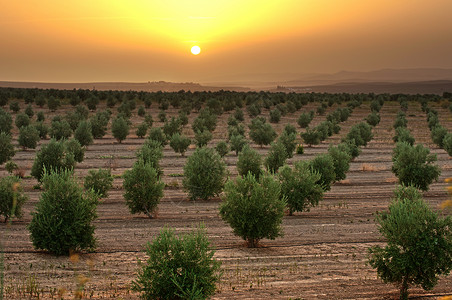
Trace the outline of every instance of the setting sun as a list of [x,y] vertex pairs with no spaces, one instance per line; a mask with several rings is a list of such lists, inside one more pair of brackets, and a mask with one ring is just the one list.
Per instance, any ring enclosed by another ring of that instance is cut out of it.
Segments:
[[195,45],[195,47],[194,45],[191,49],[191,53],[194,55],[196,55],[200,54],[201,50],[201,49],[200,47]]

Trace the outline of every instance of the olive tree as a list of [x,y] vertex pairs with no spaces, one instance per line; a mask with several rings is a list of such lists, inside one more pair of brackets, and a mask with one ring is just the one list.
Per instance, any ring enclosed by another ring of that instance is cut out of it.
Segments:
[[11,141],[11,137],[8,133],[2,132],[0,132],[0,165],[4,163],[10,159],[15,155],[15,152],[14,147]]
[[22,207],[24,203],[28,200],[28,196],[24,192],[23,187],[19,178],[15,176],[7,176],[0,179],[0,215],[4,216],[5,223],[12,217],[20,218],[22,215]]

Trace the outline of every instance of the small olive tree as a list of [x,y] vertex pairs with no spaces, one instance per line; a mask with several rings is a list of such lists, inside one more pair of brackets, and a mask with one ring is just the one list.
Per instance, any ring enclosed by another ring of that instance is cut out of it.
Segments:
[[226,183],[224,199],[220,206],[220,215],[224,221],[230,225],[235,235],[239,236],[246,241],[249,247],[257,247],[259,241],[264,238],[273,239],[283,235],[281,226],[286,204],[285,198],[280,198],[280,192],[281,188],[279,182],[270,175],[262,175],[258,180],[250,173],[244,177],[237,177],[235,181],[230,180]]
[[124,140],[126,139],[126,138],[129,133],[129,126],[127,122],[124,118],[121,117],[115,118],[112,123],[112,133],[116,140],[120,143]]
[[189,192],[189,197],[193,200],[200,198],[206,200],[211,197],[219,194],[222,190],[224,185],[226,174],[226,167],[224,162],[215,150],[209,148],[203,147],[201,148],[197,148],[193,154],[187,159],[187,163],[184,167],[184,174],[183,185],[185,190]]
[[177,153],[180,153],[182,157],[183,156],[191,143],[191,139],[182,134],[176,133],[171,137],[170,144],[171,148]]
[[26,148],[35,149],[37,146],[37,144],[40,139],[39,131],[32,125],[28,125],[20,128],[19,133],[18,142],[21,147],[25,150]]
[[24,191],[19,178],[15,176],[7,176],[0,179],[0,215],[4,216],[5,223],[12,217],[20,218],[22,215],[22,207],[24,203],[28,200],[28,196],[24,194]]
[[108,196],[108,192],[112,187],[113,181],[113,177],[109,169],[104,170],[103,168],[98,170],[89,170],[88,174],[84,180],[84,190],[88,190],[92,189],[100,198],[104,198]]
[[257,151],[246,145],[243,149],[238,156],[237,166],[238,174],[245,177],[248,173],[251,173],[257,180],[263,171],[261,167],[262,167],[262,157]]
[[15,154],[14,146],[13,145],[11,141],[11,135],[5,132],[0,132],[0,165],[11,159]]
[[74,133],[74,137],[81,145],[82,146],[87,146],[93,143],[93,138],[91,124],[89,121],[81,121],[76,129]]
[[131,213],[133,214],[140,213],[146,214],[149,218],[153,218],[153,214],[155,211],[160,200],[163,196],[164,183],[159,178],[158,172],[151,163],[145,163],[139,159],[134,165],[132,169],[125,172],[123,176],[124,178],[123,185],[125,192],[124,197]]
[[249,126],[250,132],[249,130],[249,135],[251,139],[252,140],[257,144],[261,146],[270,144],[277,136],[276,132],[275,131],[272,126],[268,123],[266,123],[265,119],[261,117],[257,117],[251,121],[251,123]]
[[380,232],[387,241],[387,245],[383,248],[379,246],[375,246],[369,249],[369,264],[376,269],[379,277],[386,283],[395,283],[400,289],[400,299],[408,299],[408,288],[412,285],[418,285],[427,290],[432,289],[436,284],[440,275],[448,275],[452,269],[452,220],[450,216],[446,218],[439,218],[437,214],[431,210],[421,197],[398,197],[392,201],[387,212],[379,213],[376,218]]

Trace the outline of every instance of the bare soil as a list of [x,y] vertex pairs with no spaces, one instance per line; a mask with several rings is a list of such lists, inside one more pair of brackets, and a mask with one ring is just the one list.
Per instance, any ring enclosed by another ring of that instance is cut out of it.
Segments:
[[[398,103],[387,101],[380,112],[381,122],[373,130],[374,138],[352,163],[346,180],[336,183],[318,206],[308,211],[283,218],[284,237],[274,240],[262,240],[259,248],[247,249],[242,239],[233,235],[231,229],[218,215],[219,198],[208,201],[190,201],[182,188],[183,167],[187,158],[194,150],[190,149],[183,158],[166,145],[161,163],[164,171],[165,195],[159,205],[157,218],[150,219],[143,215],[130,215],[122,195],[122,178],[116,178],[108,197],[102,200],[98,208],[99,217],[95,222],[98,247],[94,253],[83,253],[73,257],[58,257],[33,249],[27,228],[41,191],[32,188],[38,182],[29,176],[36,150],[18,151],[13,160],[25,170],[24,186],[30,199],[24,206],[24,218],[13,221],[12,226],[0,225],[5,263],[5,299],[26,299],[31,297],[72,299],[77,288],[84,280],[81,275],[85,276],[84,297],[96,299],[136,299],[140,296],[131,290],[131,283],[137,273],[137,259],[146,259],[143,249],[145,244],[153,239],[165,225],[172,227],[179,233],[189,231],[194,224],[205,223],[210,240],[216,249],[215,257],[221,261],[223,275],[213,299],[395,299],[399,296],[397,288],[378,279],[375,271],[367,263],[368,247],[385,244],[374,221],[375,212],[386,210],[397,181],[391,171],[391,156],[394,145],[392,124],[399,109]],[[81,179],[90,169],[111,167],[113,174],[120,175],[134,163],[136,151],[145,140],[137,138],[134,129],[125,141],[119,145],[109,134],[88,147],[84,162],[77,165],[75,172]],[[444,179],[452,176],[452,163],[447,153],[432,143],[424,114],[417,103],[411,103],[407,112],[408,126],[418,143],[424,144],[437,154],[442,175],[423,196],[432,208],[438,209],[440,203],[448,198]],[[326,152],[329,144],[337,144],[353,125],[363,120],[370,112],[369,103],[365,102],[353,112],[350,118],[341,124],[341,132],[319,145],[305,148],[305,154],[295,156],[288,162],[310,159],[320,153]],[[452,291],[452,276],[440,280],[437,286],[430,292],[417,288],[410,289],[411,297],[435,299]],[[316,104],[309,104],[300,111],[284,116],[279,124],[272,124],[279,134],[287,122],[296,126],[296,119],[301,112],[316,108]],[[219,120],[211,146],[226,138],[228,113],[224,113]],[[431,103],[439,112],[441,124],[450,130],[452,126],[451,112]],[[236,175],[236,155],[231,152],[224,158],[232,177]],[[158,109],[153,105],[148,111],[157,120]],[[262,154],[266,154],[269,147],[252,146]],[[315,116],[313,126],[324,120],[326,116]],[[183,132],[193,137],[192,129],[188,125]],[[135,116],[133,120],[134,126],[142,122],[142,118]],[[65,106],[56,112],[61,114],[72,108]],[[176,115],[178,110],[168,109],[168,116]],[[48,123],[53,114],[44,109]],[[0,169],[0,176],[7,175],[3,165]],[[189,117],[191,122],[197,114],[193,112]],[[159,121],[153,126],[163,126]],[[268,117],[268,110],[262,114]],[[335,104],[327,113],[335,109]]]

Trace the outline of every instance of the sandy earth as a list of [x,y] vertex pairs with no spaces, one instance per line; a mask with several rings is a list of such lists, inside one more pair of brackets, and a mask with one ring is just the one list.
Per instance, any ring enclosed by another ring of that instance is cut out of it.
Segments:
[[[5,261],[5,295],[7,299],[25,299],[30,297],[59,298],[72,299],[78,284],[84,281],[80,276],[86,277],[84,292],[85,298],[126,299],[137,299],[139,295],[131,290],[131,281],[136,277],[137,259],[144,259],[143,246],[154,238],[164,225],[174,227],[177,232],[186,232],[194,225],[204,222],[210,239],[216,250],[215,257],[221,261],[223,275],[213,299],[395,299],[398,295],[397,288],[378,279],[375,271],[367,265],[367,249],[371,246],[383,243],[374,221],[375,212],[386,209],[397,181],[391,172],[391,155],[394,145],[392,123],[399,108],[398,103],[387,102],[381,109],[381,123],[373,130],[374,138],[352,163],[346,180],[335,184],[319,205],[310,211],[283,217],[284,236],[275,240],[262,240],[259,248],[248,249],[240,238],[233,236],[230,227],[217,215],[220,199],[190,202],[182,188],[182,174],[186,158],[174,153],[170,146],[165,147],[162,165],[164,172],[163,180],[168,184],[158,209],[158,217],[152,220],[142,215],[130,215],[122,195],[122,179],[116,178],[108,198],[102,200],[98,208],[99,217],[95,222],[98,245],[96,253],[82,253],[77,258],[57,257],[33,249],[27,228],[40,193],[32,188],[37,180],[28,177],[36,150],[18,151],[13,160],[26,170],[24,184],[30,199],[24,206],[24,218],[13,222],[11,226],[0,225]],[[132,166],[136,151],[145,140],[136,138],[133,128],[130,137],[121,144],[116,143],[110,133],[89,147],[85,156],[85,161],[76,167],[76,176],[84,176],[89,169],[112,166],[112,174],[119,175]],[[434,183],[424,197],[432,208],[437,209],[440,202],[447,199],[445,178],[452,176],[452,163],[447,153],[432,143],[423,112],[417,103],[411,103],[407,113],[408,125],[418,143],[424,144],[437,154],[442,173],[438,183]],[[346,122],[341,123],[341,132],[328,139],[320,145],[305,149],[305,154],[295,156],[288,162],[310,159],[319,153],[325,153],[329,144],[337,144],[353,124],[360,122],[371,111],[367,102],[357,108]],[[410,290],[411,296],[433,299],[437,296],[452,293],[452,276],[440,280],[437,286],[429,292],[414,288]],[[289,122],[296,126],[296,119],[302,111],[315,108],[317,104],[308,104],[301,111],[284,116],[279,124],[272,124],[278,132]],[[226,137],[226,124],[229,113],[221,115],[211,146]],[[449,129],[452,125],[451,112],[432,104],[440,113],[441,124]],[[237,174],[235,153],[230,152],[225,159],[232,176]],[[154,104],[148,111],[157,119],[158,110]],[[269,148],[253,145],[264,156]],[[326,116],[316,116],[312,125],[320,123]],[[193,138],[192,128],[186,127],[183,131]],[[142,118],[134,117],[134,124],[142,123]],[[168,115],[176,115],[178,110],[170,109]],[[66,105],[59,113],[72,108]],[[7,174],[2,165],[0,175]],[[196,114],[192,113],[189,117],[192,121]],[[157,121],[153,126],[163,125]],[[48,121],[51,117],[46,110]],[[327,113],[335,109],[335,104]]]

